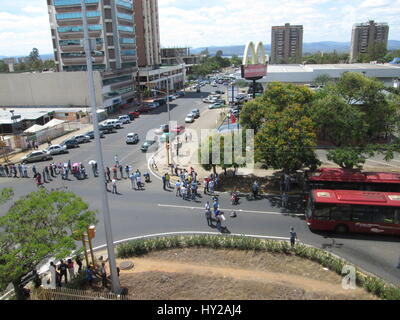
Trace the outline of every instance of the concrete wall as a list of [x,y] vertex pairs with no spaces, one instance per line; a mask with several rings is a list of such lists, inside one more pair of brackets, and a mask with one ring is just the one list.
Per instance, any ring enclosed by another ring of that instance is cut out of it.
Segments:
[[[35,73],[3,74],[0,75],[0,106],[85,106],[89,105],[89,99],[86,72],[56,72],[54,73]],[[103,106],[102,89],[102,82],[100,72],[96,71],[94,73],[97,106]]]

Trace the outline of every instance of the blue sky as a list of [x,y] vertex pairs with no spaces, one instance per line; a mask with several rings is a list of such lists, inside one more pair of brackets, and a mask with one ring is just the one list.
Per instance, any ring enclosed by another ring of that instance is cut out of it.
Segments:
[[[251,40],[270,43],[271,35],[271,26],[287,23],[304,25],[304,42],[328,41],[349,42],[351,35],[352,24],[372,20],[390,23],[389,39],[400,40],[400,0],[281,0],[159,0],[160,32],[162,46],[189,46],[193,48],[220,45],[236,45],[244,44]],[[38,48],[41,53],[51,53],[52,49],[49,23],[46,0],[0,0],[0,56],[25,55],[34,47]]]

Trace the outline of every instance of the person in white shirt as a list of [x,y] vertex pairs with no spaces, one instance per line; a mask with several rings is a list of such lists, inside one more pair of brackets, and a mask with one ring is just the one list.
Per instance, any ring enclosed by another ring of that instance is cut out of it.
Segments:
[[113,195],[115,193],[117,194],[118,193],[117,190],[117,184],[116,179],[113,179],[112,182],[112,191]]

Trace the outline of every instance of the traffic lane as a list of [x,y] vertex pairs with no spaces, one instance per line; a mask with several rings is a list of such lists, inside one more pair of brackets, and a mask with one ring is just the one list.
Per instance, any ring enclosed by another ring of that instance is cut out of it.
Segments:
[[[233,233],[268,236],[287,237],[291,226],[295,228],[300,241],[311,244],[317,247],[333,251],[351,262],[361,266],[369,272],[381,274],[386,280],[397,283],[398,279],[398,271],[394,267],[393,263],[396,257],[393,253],[398,244],[395,239],[385,241],[379,236],[366,238],[361,235],[353,235],[347,239],[335,237],[337,243],[333,248],[329,248],[332,239],[323,234],[312,233],[302,217],[282,213],[274,207],[268,207],[268,201],[252,202],[260,205],[258,214],[250,211],[237,213],[237,218],[229,218],[229,211],[225,212],[227,229]],[[187,231],[216,231],[207,226],[204,214],[204,202],[207,198],[206,196],[201,203],[187,202],[175,197],[173,193],[160,190],[160,184],[155,183],[145,184],[146,191],[137,191],[131,190],[129,180],[118,181],[118,190],[123,195],[113,195],[108,193],[112,223],[114,241],[141,235],[166,232]],[[47,188],[54,188],[66,185],[72,191],[90,204],[90,210],[98,210],[97,236],[94,242],[96,246],[105,244],[103,217],[101,212],[100,187],[95,179],[80,181],[64,181],[59,178],[50,184],[46,184]],[[27,183],[25,179],[11,179],[5,178],[0,180],[1,185],[10,185],[12,180],[16,196],[13,199],[37,189],[33,181]],[[229,195],[223,194],[220,198],[221,207],[228,205]],[[184,208],[183,206],[199,207],[199,209]],[[2,205],[1,212],[5,212],[6,205]],[[250,208],[244,204],[241,208],[246,209]],[[169,204],[160,208],[159,204]]]

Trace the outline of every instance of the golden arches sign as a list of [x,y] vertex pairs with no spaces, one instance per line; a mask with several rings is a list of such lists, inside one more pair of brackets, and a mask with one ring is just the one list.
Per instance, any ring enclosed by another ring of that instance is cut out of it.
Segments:
[[256,47],[252,41],[251,41],[249,42],[248,42],[245,48],[243,59],[243,65],[256,64],[261,64],[265,65],[266,63],[266,59],[265,48],[262,42],[258,42],[257,46]]
[[251,40],[246,46],[244,53],[242,64],[242,78],[243,78],[255,81],[255,80],[260,79],[266,75],[267,70],[265,48],[262,42],[258,42],[256,47]]

